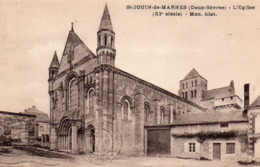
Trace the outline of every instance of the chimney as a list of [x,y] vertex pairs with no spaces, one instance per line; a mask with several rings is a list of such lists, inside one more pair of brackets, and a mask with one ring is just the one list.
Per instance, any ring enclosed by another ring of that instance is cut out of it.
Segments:
[[247,109],[248,109],[250,101],[248,100],[250,100],[249,97],[250,97],[249,92],[249,87],[250,85],[249,84],[245,84],[244,87],[244,108]]

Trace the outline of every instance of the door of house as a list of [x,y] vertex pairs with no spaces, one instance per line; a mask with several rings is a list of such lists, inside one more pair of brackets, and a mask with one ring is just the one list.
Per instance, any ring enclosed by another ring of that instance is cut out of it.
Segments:
[[157,129],[155,130],[147,130],[147,155],[151,156],[160,155],[165,155],[170,154],[170,130],[168,129]]
[[221,158],[221,144],[219,143],[213,143],[213,159],[220,160]]

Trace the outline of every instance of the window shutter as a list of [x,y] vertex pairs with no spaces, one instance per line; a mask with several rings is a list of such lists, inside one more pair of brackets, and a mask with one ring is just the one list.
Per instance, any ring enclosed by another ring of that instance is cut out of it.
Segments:
[[187,153],[189,148],[189,146],[187,142],[185,142],[184,145],[184,152]]
[[200,145],[202,145],[198,142],[196,142],[196,147],[195,145],[196,149],[196,153],[200,153]]

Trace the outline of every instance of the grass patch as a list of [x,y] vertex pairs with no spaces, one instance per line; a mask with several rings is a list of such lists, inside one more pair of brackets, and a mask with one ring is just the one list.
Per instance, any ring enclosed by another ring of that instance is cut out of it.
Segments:
[[71,156],[57,153],[51,151],[38,149],[33,147],[25,146],[16,146],[13,148],[24,151],[28,153],[33,156],[39,156],[49,158],[57,158],[68,159],[72,159],[72,157]]

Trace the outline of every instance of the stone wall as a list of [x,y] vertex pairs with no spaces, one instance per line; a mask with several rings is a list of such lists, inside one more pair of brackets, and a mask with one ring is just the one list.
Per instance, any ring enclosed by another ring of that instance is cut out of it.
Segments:
[[[191,158],[198,159],[201,157],[212,160],[213,158],[213,143],[220,143],[221,151],[221,156],[220,160],[227,161],[233,160],[231,161],[245,160],[246,158],[246,147],[247,139],[246,137],[242,138],[223,139],[219,138],[212,140],[208,139],[203,142],[204,143],[199,143],[196,138],[177,138],[171,137],[171,155],[172,157]],[[235,145],[235,153],[233,154],[227,154],[226,149],[226,144],[228,143],[234,143]],[[195,152],[190,152],[189,149],[189,143],[196,143],[195,146]]]
[[11,143],[14,144],[16,141],[16,144],[33,144],[35,137],[36,133],[35,132],[35,119],[36,117],[32,115],[16,113],[8,112],[4,112],[0,111],[0,136],[4,136],[11,139],[15,141],[15,142]]
[[[229,123],[229,127],[226,129],[221,128],[219,124],[192,125],[174,126],[171,129],[171,134],[176,134],[180,135],[181,134],[188,133],[195,134],[199,132],[220,132],[234,130],[242,132],[241,136],[237,137],[227,138],[222,138],[206,139],[203,143],[199,143],[196,137],[192,138],[184,137],[175,137],[171,136],[171,156],[176,157],[189,158],[193,158],[197,159],[203,157],[209,159],[213,159],[213,143],[220,143],[221,147],[221,160],[241,160],[246,158],[247,137],[244,133],[246,133],[248,125],[247,122],[239,122],[235,123]],[[227,154],[226,149],[226,143],[235,143],[235,154]],[[195,152],[189,152],[189,143],[196,143],[196,148]]]
[[[114,105],[116,106],[114,111],[116,118],[116,125],[121,133],[123,143],[122,144],[122,154],[143,155],[145,154],[144,143],[144,137],[145,114],[145,104],[149,106],[149,109],[151,113],[151,122],[147,123],[150,125],[155,125],[159,124],[159,119],[160,110],[164,110],[164,117],[163,124],[169,124],[173,122],[174,116],[178,114],[182,114],[188,112],[201,112],[202,108],[175,95],[171,94],[166,91],[155,86],[147,82],[141,80],[135,77],[120,70],[114,69],[116,72],[114,76],[115,82],[114,88],[115,98]],[[123,106],[124,100],[128,100],[130,104],[130,113],[129,119],[125,120],[123,117]]]

